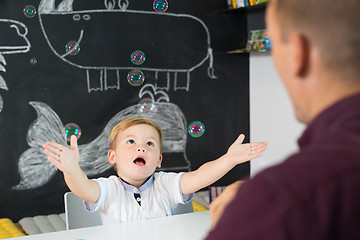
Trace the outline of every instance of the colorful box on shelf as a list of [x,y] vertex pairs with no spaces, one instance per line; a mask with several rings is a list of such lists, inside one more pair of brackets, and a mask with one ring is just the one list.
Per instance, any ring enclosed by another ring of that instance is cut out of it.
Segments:
[[250,31],[248,37],[247,45],[246,47],[247,51],[256,51],[263,52],[270,51],[271,49],[271,44],[270,40],[269,35],[265,29],[261,29],[263,30],[256,30]]
[[263,3],[268,2],[268,0],[249,0],[250,5],[255,5]]
[[249,6],[256,5],[268,2],[270,0],[227,0],[227,4],[229,8],[229,9],[233,9],[245,7]]

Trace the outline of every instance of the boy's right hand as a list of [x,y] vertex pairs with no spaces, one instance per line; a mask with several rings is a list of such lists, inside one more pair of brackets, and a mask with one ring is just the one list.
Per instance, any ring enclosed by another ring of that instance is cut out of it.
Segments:
[[72,135],[70,141],[70,149],[67,147],[57,143],[53,142],[47,142],[43,145],[44,151],[44,153],[48,156],[48,160],[56,167],[61,171],[64,173],[70,174],[79,167],[79,152],[78,148],[77,139],[75,135]]

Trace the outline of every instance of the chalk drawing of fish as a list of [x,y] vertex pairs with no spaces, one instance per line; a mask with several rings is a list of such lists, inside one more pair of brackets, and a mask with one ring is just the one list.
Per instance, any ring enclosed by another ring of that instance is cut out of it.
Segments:
[[[63,130],[64,126],[59,117],[47,104],[39,102],[30,102],[29,104],[37,111],[37,118],[29,127],[26,140],[30,148],[23,152],[19,158],[18,166],[21,179],[20,183],[12,188],[20,190],[36,188],[45,184],[53,177],[57,170],[47,159],[43,152],[42,145],[47,141],[53,141],[64,145],[68,144],[63,135]],[[179,107],[173,103],[165,102],[156,102],[157,108],[157,112],[150,118],[162,128],[164,134],[163,149],[163,154],[164,158],[161,170],[179,170],[186,171],[190,170],[190,163],[187,158],[185,149],[187,134],[187,124],[184,115]],[[85,173],[89,176],[104,172],[112,167],[107,158],[108,146],[108,134],[115,125],[123,119],[127,117],[140,116],[138,112],[138,105],[133,105],[116,114],[106,125],[101,134],[92,141],[85,144],[79,145],[80,159],[79,165]],[[168,100],[160,91],[156,91],[152,85],[146,85],[138,95],[153,98],[158,96],[158,101]]]

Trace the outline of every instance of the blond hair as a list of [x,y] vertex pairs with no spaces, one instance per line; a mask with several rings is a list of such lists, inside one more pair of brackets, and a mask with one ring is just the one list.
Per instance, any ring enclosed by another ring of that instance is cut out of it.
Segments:
[[143,124],[148,125],[154,128],[157,132],[159,136],[160,144],[160,154],[162,153],[162,149],[163,135],[161,128],[151,120],[146,118],[136,117],[130,117],[123,120],[113,127],[109,134],[108,141],[109,139],[109,148],[110,150],[114,150],[116,145],[116,138],[119,132],[125,131],[127,129],[133,126]]

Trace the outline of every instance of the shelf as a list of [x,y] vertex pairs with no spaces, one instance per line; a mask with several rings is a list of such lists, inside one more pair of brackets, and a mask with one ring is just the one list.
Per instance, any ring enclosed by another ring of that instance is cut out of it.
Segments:
[[266,9],[267,3],[266,1],[265,3],[263,3],[246,7],[244,7],[233,9],[229,9],[216,11],[216,12],[221,13],[238,13],[245,12],[243,13],[257,11]]
[[221,52],[214,52],[214,54],[248,54],[253,53],[262,54],[269,53],[272,51],[260,51],[250,50],[250,51],[246,49],[238,49],[234,50]]

